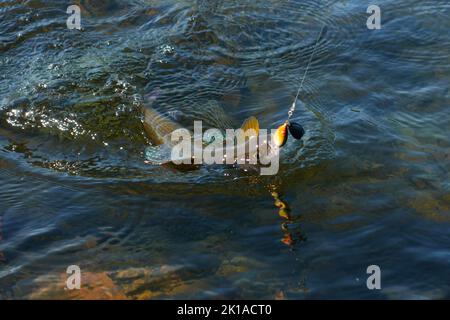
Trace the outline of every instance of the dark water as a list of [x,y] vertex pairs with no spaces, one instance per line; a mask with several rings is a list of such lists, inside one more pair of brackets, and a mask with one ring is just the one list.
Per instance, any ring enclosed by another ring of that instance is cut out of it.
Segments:
[[[68,2],[62,1],[0,1],[0,298],[288,298],[450,298],[450,155],[449,151],[450,5],[447,1],[378,0],[382,15],[382,30],[368,30],[366,25],[368,1],[131,1],[75,1],[82,9],[82,31],[66,29]],[[188,126],[196,119],[217,122],[211,105],[219,105],[238,124],[249,115],[256,115],[264,128],[271,128],[283,122],[319,33],[323,25],[327,27],[318,44],[294,118],[307,129],[301,144],[291,139],[283,150],[280,171],[276,176],[261,178],[230,168],[204,167],[196,171],[180,172],[146,164],[144,150],[148,143],[142,128],[141,108],[147,95],[157,87],[162,92],[154,108]],[[82,291],[64,291],[67,266],[79,265],[83,274]],[[381,267],[382,291],[366,289],[366,268],[374,264]],[[277,192],[291,210],[279,211],[270,192]]]

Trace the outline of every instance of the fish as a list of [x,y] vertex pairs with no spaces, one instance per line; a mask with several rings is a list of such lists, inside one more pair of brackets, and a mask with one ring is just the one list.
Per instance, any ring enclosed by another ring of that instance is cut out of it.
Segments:
[[171,134],[176,130],[183,127],[168,117],[160,113],[156,110],[149,106],[143,108],[144,114],[144,123],[143,121],[144,130],[148,139],[149,139],[153,146],[165,145],[171,145]]
[[[147,163],[157,165],[167,165],[181,169],[197,169],[198,165],[193,164],[193,157],[190,164],[184,165],[179,164],[175,165],[171,159],[173,147],[179,142],[172,142],[172,133],[176,130],[181,129],[185,129],[193,136],[191,131],[181,125],[170,117],[159,112],[152,105],[159,95],[159,90],[147,97],[147,101],[142,108],[143,114],[143,125],[144,131],[151,145],[147,147],[145,152]],[[221,129],[232,128],[233,120],[228,117],[218,104],[209,103],[209,107],[205,108],[210,123],[216,125]],[[250,139],[258,136],[260,131],[259,122],[256,117],[252,116],[244,121],[240,128],[246,132],[249,130],[255,130],[248,135]],[[203,147],[212,142],[205,135],[202,145]]]
[[255,130],[255,133],[257,137],[259,134],[259,123],[256,117],[252,116],[250,117],[244,121],[241,127],[241,129],[245,132],[248,130]]
[[[162,114],[150,106],[143,106],[143,113],[144,114],[143,125],[144,131],[151,144],[145,150],[146,163],[156,165],[161,165],[170,168],[174,168],[175,164],[171,160],[171,156],[172,148],[174,145],[171,139],[171,135],[175,130],[184,128],[181,125],[174,121],[169,117]],[[175,167],[180,170],[193,170],[198,169],[198,166],[191,164],[180,164]]]

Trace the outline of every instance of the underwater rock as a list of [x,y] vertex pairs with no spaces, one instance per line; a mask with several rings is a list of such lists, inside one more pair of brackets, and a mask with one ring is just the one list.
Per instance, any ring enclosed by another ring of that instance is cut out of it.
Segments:
[[423,216],[433,220],[438,221],[446,222],[450,221],[450,205],[448,199],[450,195],[445,195],[434,197],[429,194],[419,197],[415,197],[407,202],[407,205]]
[[193,279],[190,275],[188,279],[182,274],[183,270],[182,266],[174,265],[162,265],[158,267],[152,267],[132,268],[121,270],[111,273],[111,276],[117,284],[119,284],[126,296],[130,299],[145,300],[152,299],[173,298],[177,296],[186,297],[193,296],[203,291],[207,292],[210,285],[206,280],[200,279]]
[[131,279],[141,277],[147,277],[151,275],[154,272],[153,269],[147,268],[130,268],[128,269],[120,270],[114,273],[114,277],[120,279]]
[[32,284],[38,287],[26,298],[41,300],[41,299],[60,300],[90,300],[94,299],[99,300],[112,300],[127,299],[124,293],[115,284],[106,272],[94,273],[96,272],[81,272],[81,289],[69,290],[65,288],[67,277],[67,273],[62,273],[60,276],[54,275],[38,277]]
[[285,300],[286,298],[284,292],[281,290],[280,290],[276,292],[275,296],[275,300]]
[[217,275],[225,277],[238,273],[247,272],[253,269],[258,269],[263,268],[264,264],[256,260],[242,256],[237,256],[229,260],[224,260],[222,264],[221,264],[216,272],[216,276]]

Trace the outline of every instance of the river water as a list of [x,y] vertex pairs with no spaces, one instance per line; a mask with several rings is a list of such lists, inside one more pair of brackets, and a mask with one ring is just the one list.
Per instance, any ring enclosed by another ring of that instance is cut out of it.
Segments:
[[[147,0],[108,1],[0,0],[0,298],[192,299],[317,299],[321,298],[406,299],[450,298],[450,141],[449,85],[450,73],[449,1],[381,0],[381,30],[369,30],[366,25],[370,1],[258,0],[223,1]],[[148,164],[144,152],[149,143],[143,131],[141,109],[151,91],[160,92],[153,108],[188,127],[198,118],[214,125],[222,120],[218,107],[238,125],[248,116],[257,116],[263,128],[273,128],[284,121],[322,26],[325,30],[320,38],[293,118],[307,130],[301,143],[291,138],[282,151],[280,169],[276,176],[260,177],[231,167],[209,166],[186,172]],[[82,275],[81,290],[66,290],[67,266],[79,265]],[[68,30],[66,8],[73,3],[81,8],[81,30]],[[382,290],[369,290],[366,285],[368,265],[380,266]]]

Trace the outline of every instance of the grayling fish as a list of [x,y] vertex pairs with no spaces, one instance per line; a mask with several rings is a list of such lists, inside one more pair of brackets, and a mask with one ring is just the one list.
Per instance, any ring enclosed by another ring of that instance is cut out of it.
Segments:
[[[180,124],[171,119],[171,118],[160,113],[152,107],[153,103],[157,99],[158,93],[154,93],[149,96],[146,104],[143,108],[144,118],[143,126],[146,134],[152,145],[146,148],[146,160],[150,163],[160,165],[171,163],[171,157],[172,149],[175,144],[171,139],[172,134],[175,130],[183,128]],[[205,109],[205,114],[202,116],[207,116],[209,122],[218,128],[223,130],[228,128],[232,128],[233,124],[233,120],[225,113],[216,101],[210,101]],[[253,116],[245,120],[241,128],[245,131],[249,129],[255,130],[256,136],[259,134],[259,121]],[[203,141],[203,146],[207,145],[210,141]]]

